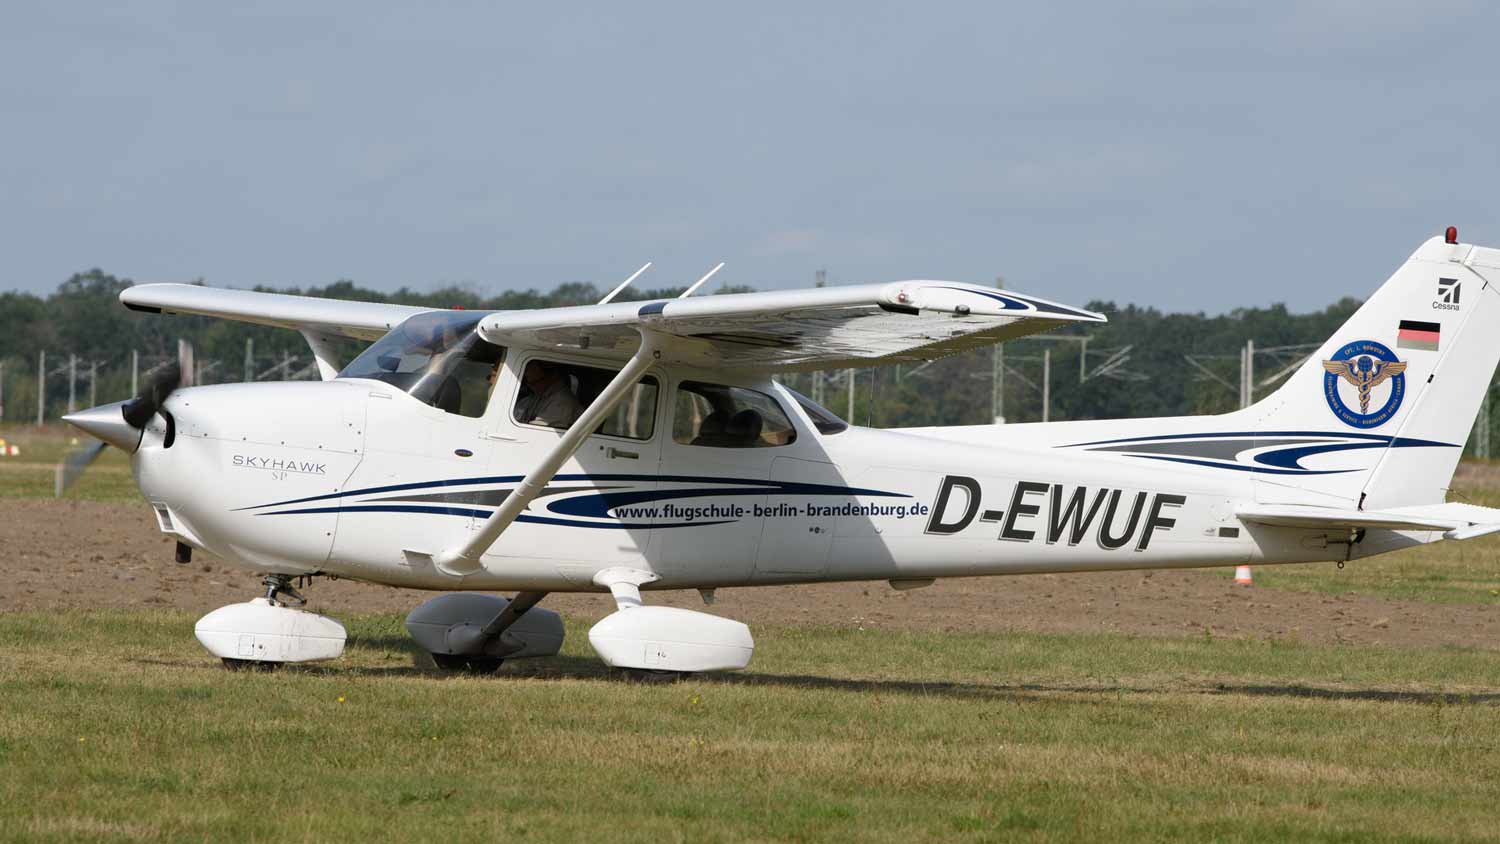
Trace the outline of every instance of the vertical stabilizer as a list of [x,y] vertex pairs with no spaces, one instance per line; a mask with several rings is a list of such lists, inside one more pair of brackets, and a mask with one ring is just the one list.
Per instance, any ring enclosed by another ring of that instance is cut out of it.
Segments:
[[1240,414],[1254,426],[1257,447],[1277,446],[1265,472],[1257,475],[1257,497],[1263,501],[1305,501],[1370,509],[1442,502],[1500,355],[1500,292],[1491,281],[1500,281],[1500,251],[1434,239],[1423,244],[1278,391]]

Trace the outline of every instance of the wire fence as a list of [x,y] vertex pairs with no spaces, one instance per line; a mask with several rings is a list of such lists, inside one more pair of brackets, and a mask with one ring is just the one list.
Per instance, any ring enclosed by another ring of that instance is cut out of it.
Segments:
[[[91,357],[74,353],[39,350],[32,361],[13,357],[0,361],[0,423],[44,425],[69,412],[136,396],[147,379],[166,365],[179,360],[179,356],[147,355],[135,351],[113,358]],[[258,355],[251,353],[238,360],[188,357],[190,370],[183,373],[182,384],[189,385],[263,381],[318,380],[317,365],[311,355],[276,354]]]
[[[128,353],[109,359],[40,349],[30,361],[16,357],[0,360],[0,423],[45,425],[73,411],[134,397],[151,374],[174,361],[184,363],[183,386],[243,382],[317,380],[320,376],[313,355],[287,352],[257,354],[250,342],[238,359],[195,357],[188,347],[175,356]],[[1130,367],[1133,347],[1093,348],[1085,335],[1038,335],[967,355],[962,376],[991,394],[985,417],[936,420],[936,424],[1002,423],[1008,421],[1058,421],[1062,418],[1053,406],[1052,390],[1064,380],[1084,386],[1094,381],[1145,382],[1151,377]],[[903,422],[883,398],[934,376],[933,361],[888,367],[795,373],[780,380],[855,423],[879,427]],[[1232,393],[1235,407],[1246,407],[1273,391],[1314,353],[1320,344],[1259,348],[1251,341],[1232,353],[1183,355],[1187,373],[1227,400]],[[1489,460],[1494,421],[1490,412],[1493,380],[1483,399],[1464,454]],[[1053,349],[1060,342],[1076,347],[1076,358],[1058,362],[1077,367],[1076,375],[1054,365]]]

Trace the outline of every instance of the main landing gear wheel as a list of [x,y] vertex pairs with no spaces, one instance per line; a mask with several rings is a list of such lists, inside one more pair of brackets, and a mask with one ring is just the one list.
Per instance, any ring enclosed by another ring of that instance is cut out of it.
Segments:
[[521,591],[512,599],[476,593],[452,593],[434,597],[411,611],[406,620],[407,630],[440,671],[484,675],[494,674],[506,660],[555,655],[560,649],[565,631],[561,617],[555,612],[535,607],[546,593]]
[[495,673],[504,662],[503,658],[484,656],[470,656],[454,654],[447,654],[431,653],[434,663],[441,671],[460,672],[477,675],[486,675]]
[[642,605],[640,586],[659,580],[654,572],[617,567],[603,570],[594,575],[593,582],[609,589],[617,607],[616,611],[589,629],[589,643],[608,666],[621,670],[628,681],[652,683],[670,683],[681,679],[685,673],[744,669],[748,664],[755,644],[745,624],[733,620],[680,608]]
[[667,671],[650,669],[628,668],[622,668],[621,673],[628,682],[633,682],[653,684],[670,684],[678,682],[687,678],[691,672]]

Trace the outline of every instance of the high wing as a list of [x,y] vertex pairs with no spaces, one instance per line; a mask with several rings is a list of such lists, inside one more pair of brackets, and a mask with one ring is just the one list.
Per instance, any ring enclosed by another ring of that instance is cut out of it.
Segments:
[[179,284],[147,284],[130,287],[121,293],[120,299],[127,308],[145,312],[186,314],[208,316],[365,340],[376,340],[410,316],[433,310],[432,308],[340,300]]
[[[485,339],[500,345],[522,344],[577,348],[620,359],[629,358],[639,344],[641,328],[652,331],[660,340],[664,359],[709,367],[774,372],[871,365],[937,358],[1078,322],[1105,322],[1102,315],[1017,293],[946,281],[909,281],[883,284],[710,296],[695,298],[500,312],[487,315],[478,327]],[[295,329],[309,335],[334,335],[366,340],[376,340],[407,318],[432,308],[328,299],[177,284],[145,284],[123,291],[121,301],[132,310],[210,316]]]
[[577,348],[627,359],[639,345],[640,330],[648,330],[662,340],[663,359],[714,368],[783,372],[933,359],[1078,322],[1105,322],[1102,315],[1021,294],[954,282],[926,281],[707,296],[694,298],[493,313],[482,320],[478,330],[489,342]]

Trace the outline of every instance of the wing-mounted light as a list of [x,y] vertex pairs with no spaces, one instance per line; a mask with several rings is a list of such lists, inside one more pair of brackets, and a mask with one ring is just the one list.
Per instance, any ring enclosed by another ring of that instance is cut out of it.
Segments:
[[878,297],[879,305],[887,311],[916,314],[924,311],[949,314],[960,317],[969,316],[1010,317],[1044,315],[1084,321],[1105,321],[1102,315],[1061,305],[1038,298],[963,283],[929,280],[898,282],[883,286]]

